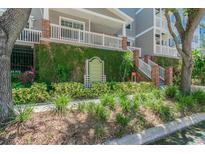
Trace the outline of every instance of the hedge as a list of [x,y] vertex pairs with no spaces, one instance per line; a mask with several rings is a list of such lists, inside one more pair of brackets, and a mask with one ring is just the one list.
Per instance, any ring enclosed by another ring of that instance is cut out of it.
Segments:
[[94,83],[91,88],[85,88],[83,84],[82,83],[74,82],[63,82],[61,83],[52,83],[51,85],[51,89],[53,90],[48,91],[47,86],[46,84],[42,83],[35,83],[29,88],[14,88],[12,91],[14,104],[40,103],[50,101],[52,101],[56,96],[67,95],[71,97],[73,99],[96,98],[108,93],[113,94],[119,94],[117,93],[126,94],[131,94],[143,92],[145,93],[153,91],[156,89],[152,83],[147,83],[143,82],[139,83],[129,82],[121,82],[99,83]]
[[49,47],[45,45],[40,44],[35,46],[36,58],[36,66],[38,74],[38,80],[41,82],[51,83],[52,82],[61,82],[70,81],[79,82],[83,82],[83,78],[85,66],[85,61],[90,58],[96,56],[100,57],[104,62],[105,74],[107,77],[107,81],[121,81],[122,77],[122,72],[120,71],[120,67],[126,52],[118,51],[114,51],[102,49],[93,48],[85,47],[80,47],[69,45],[53,43],[52,44],[51,42]]

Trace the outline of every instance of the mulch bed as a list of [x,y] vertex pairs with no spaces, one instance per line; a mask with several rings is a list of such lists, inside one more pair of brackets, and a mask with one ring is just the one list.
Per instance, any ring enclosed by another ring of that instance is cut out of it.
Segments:
[[[88,116],[86,113],[80,112],[76,109],[68,110],[64,115],[60,116],[55,113],[50,111],[38,113],[33,113],[30,119],[23,123],[23,125],[20,130],[20,134],[17,136],[17,124],[13,123],[6,127],[0,134],[0,144],[46,144],[44,145],[53,144],[88,144],[101,144],[110,139],[116,138],[126,134],[130,134],[139,132],[146,128],[152,127],[159,124],[163,123],[159,116],[150,110],[142,107],[140,107],[138,112],[134,113],[129,125],[126,129],[122,129],[115,123],[114,118],[117,111],[111,113],[109,119],[104,123],[97,121],[92,117]],[[104,131],[103,134],[96,135],[97,128],[103,128]],[[119,130],[123,130],[120,133]]]

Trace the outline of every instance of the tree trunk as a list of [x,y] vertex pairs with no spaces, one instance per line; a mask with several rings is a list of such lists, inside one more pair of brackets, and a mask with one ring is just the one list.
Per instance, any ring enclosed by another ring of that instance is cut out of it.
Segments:
[[186,94],[190,93],[191,89],[191,85],[192,69],[192,63],[191,63],[188,61],[187,61],[189,65],[186,65],[183,59],[182,69],[181,76],[182,74],[181,79],[181,89],[184,94]]
[[6,119],[7,116],[8,118],[9,113],[9,109],[11,109],[12,105],[12,97],[10,77],[10,55],[4,54],[5,53],[10,53],[5,50],[9,50],[10,49],[6,48],[6,37],[4,33],[2,32],[0,32],[0,44],[1,48],[0,49],[0,53],[3,53],[1,54],[0,55],[0,89],[0,121],[2,121]]

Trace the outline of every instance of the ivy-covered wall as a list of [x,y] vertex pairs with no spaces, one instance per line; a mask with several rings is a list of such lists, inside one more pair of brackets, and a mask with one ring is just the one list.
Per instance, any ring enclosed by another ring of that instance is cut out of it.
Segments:
[[97,56],[104,60],[105,70],[105,74],[107,77],[107,81],[121,81],[122,79],[122,72],[120,71],[120,67],[123,60],[123,56],[125,55],[125,52],[116,51],[101,49],[85,47],[81,47],[62,44],[52,43],[50,43],[50,47],[49,47],[45,45],[36,45],[35,47],[36,61],[36,67],[38,75],[38,80],[41,81],[49,83],[53,82],[72,81],[83,82],[83,77],[85,70],[85,60],[94,56]]

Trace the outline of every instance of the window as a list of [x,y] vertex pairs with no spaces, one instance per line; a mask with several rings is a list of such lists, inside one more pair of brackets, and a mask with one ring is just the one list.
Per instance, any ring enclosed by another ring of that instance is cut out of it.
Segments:
[[63,26],[76,29],[84,30],[85,26],[84,27],[85,23],[83,22],[77,21],[72,19],[60,17],[60,22],[61,26]]
[[126,26],[126,29],[131,29],[131,25],[130,24]]
[[26,28],[31,29],[35,28],[34,27],[35,18],[32,16],[30,16],[28,21],[25,27]]
[[127,45],[127,46],[131,46],[131,44],[128,40]]

